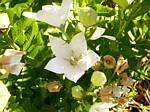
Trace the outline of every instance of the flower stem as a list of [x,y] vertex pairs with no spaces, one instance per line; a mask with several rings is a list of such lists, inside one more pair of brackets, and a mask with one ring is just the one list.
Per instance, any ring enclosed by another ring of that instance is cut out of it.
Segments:
[[108,84],[112,81],[116,73],[115,70],[108,82]]
[[[119,41],[122,37],[121,34],[130,23],[132,20],[133,19],[134,19],[136,13],[140,10],[139,6],[140,2],[137,2],[137,3],[133,5],[132,10],[128,18],[128,20],[122,21],[121,26],[120,24],[119,32],[118,32],[116,37],[117,37]],[[121,16],[124,16],[122,14],[124,13],[121,13]]]
[[70,39],[68,35],[65,31],[65,27],[66,26],[62,25],[58,28],[66,38],[67,40],[71,40]]
[[4,35],[6,40],[10,45],[11,47],[17,50],[20,50],[20,47],[16,44],[15,43],[11,37],[10,39],[10,35],[9,37],[8,33],[10,29],[9,27],[7,31]]

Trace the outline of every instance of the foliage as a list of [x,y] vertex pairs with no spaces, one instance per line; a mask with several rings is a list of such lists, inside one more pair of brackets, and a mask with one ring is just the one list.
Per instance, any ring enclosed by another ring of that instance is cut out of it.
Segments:
[[[144,95],[146,90],[150,92],[150,86],[145,84],[150,84],[150,64],[142,61],[141,65],[141,61],[144,57],[148,62],[150,58],[146,56],[150,53],[150,7],[149,8],[150,2],[149,0],[136,0],[130,5],[124,9],[120,7],[115,3],[111,0],[73,0],[73,8],[70,12],[69,18],[66,23],[63,27],[63,32],[61,28],[54,27],[43,22],[35,21],[37,20],[26,18],[21,14],[25,11],[29,11],[36,12],[41,9],[43,5],[51,4],[55,4],[60,5],[62,1],[60,0],[46,0],[42,1],[38,0],[1,0],[0,5],[0,11],[8,14],[10,21],[10,26],[5,31],[1,30],[0,35],[0,53],[3,54],[5,50],[9,48],[27,52],[26,53],[21,60],[26,64],[19,75],[9,75],[8,78],[1,79],[4,83],[8,85],[8,89],[11,95],[11,97],[4,112],[74,112],[84,112],[88,111],[91,105],[95,102],[102,101],[95,93],[94,95],[94,90],[99,90],[104,87],[96,87],[92,86],[91,81],[91,77],[94,70],[90,69],[75,83],[65,78],[65,81],[62,74],[56,74],[52,72],[45,70],[44,68],[48,61],[54,57],[49,42],[49,35],[55,36],[61,38],[66,39],[65,35],[67,35],[69,42],[73,36],[79,32],[80,32],[83,26],[80,22],[78,18],[78,14],[79,8],[87,6],[92,8],[96,11],[98,18],[96,24],[85,28],[85,34],[87,41],[88,47],[97,53],[101,58],[100,64],[99,71],[104,72],[107,78],[107,83],[103,86],[110,85],[114,85],[119,84],[120,78],[117,74],[114,69],[106,69],[103,64],[103,57],[106,55],[111,55],[117,60],[121,54],[127,61],[128,59],[129,68],[125,70],[129,77],[135,80],[134,84],[130,88],[131,90],[128,96],[125,97],[131,98],[135,97],[135,101],[138,103],[129,104],[128,108],[133,106],[132,111],[137,110],[150,110],[148,104],[150,104],[150,97],[149,102],[141,95],[139,91],[142,91],[141,86],[143,83]],[[100,38],[96,40],[89,40],[90,36],[92,35],[96,28],[97,27],[101,27],[106,29],[105,34],[110,35],[116,37],[116,41],[109,40],[105,38]],[[63,87],[58,93],[48,92],[46,84],[53,81],[60,81]],[[72,87],[76,86],[79,85],[83,88],[83,97],[80,99],[76,99],[72,97]],[[137,100],[136,96],[140,96],[144,101]],[[143,80],[147,82],[143,82]]]

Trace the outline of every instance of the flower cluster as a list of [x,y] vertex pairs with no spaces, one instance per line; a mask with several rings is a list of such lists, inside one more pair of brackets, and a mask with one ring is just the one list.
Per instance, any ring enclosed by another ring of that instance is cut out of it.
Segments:
[[[106,25],[101,27],[101,23],[97,23],[98,17],[98,13],[93,8],[84,5],[77,10],[72,9],[77,4],[73,4],[73,0],[62,0],[61,6],[55,5],[46,5],[42,6],[42,9],[36,12],[31,12],[25,11],[21,14],[25,17],[33,19],[48,24],[50,29],[53,28],[59,30],[60,36],[53,34],[48,34],[48,37],[44,44],[46,43],[45,47],[50,48],[53,55],[49,56],[50,60],[44,64],[43,71],[49,74],[55,74],[56,78],[57,76],[61,79],[50,81],[46,79],[39,78],[39,80],[45,81],[44,88],[48,94],[56,94],[64,90],[64,94],[68,94],[69,92],[73,95],[71,100],[77,100],[77,103],[82,104],[90,112],[109,112],[110,109],[115,110],[115,109],[124,108],[125,110],[127,104],[130,99],[128,94],[131,92],[131,86],[135,83],[128,73],[129,64],[128,63],[128,57],[119,54],[112,56],[105,53],[108,51],[101,53],[97,49],[101,48],[101,44],[95,44],[102,42],[101,37],[105,38],[109,44],[113,47],[118,48],[114,45],[119,42],[116,37],[104,34],[108,32],[106,30],[110,25]],[[10,49],[6,49],[3,54],[0,55],[0,112],[3,112],[7,105],[8,100],[11,96],[3,79],[7,79],[10,74],[22,75],[21,71],[26,64],[21,62],[22,57],[26,54],[27,47],[22,47],[23,51],[18,50],[14,50],[19,48],[15,46],[15,40],[10,38],[12,45],[9,46]],[[7,13],[0,13],[0,30],[6,30],[10,27],[10,22]],[[131,4],[133,3],[133,0],[124,0],[121,2],[117,0],[112,0],[116,3],[124,10]],[[69,25],[70,25],[69,21],[72,20],[72,16],[74,16],[75,21],[72,21],[77,25],[71,25],[75,30],[69,34],[66,30]],[[150,64],[149,56],[150,57],[149,53],[140,62],[142,66]],[[92,95],[92,99],[90,96],[90,106],[85,105],[84,98]],[[80,85],[80,81],[85,84],[89,81],[90,84],[85,87]],[[79,23],[82,27],[82,29],[76,28]],[[34,34],[32,34],[33,38],[28,42],[31,44],[34,37]],[[29,33],[23,31],[23,35],[27,34]],[[93,42],[93,47],[90,46],[91,42]],[[65,99],[59,98],[60,102]],[[86,78],[85,77],[87,78],[84,83],[83,79]],[[36,86],[32,88],[38,88],[37,84]],[[100,55],[102,55],[102,59],[100,59]],[[65,86],[67,85],[68,87],[66,90]],[[91,30],[90,34],[87,33]],[[5,21],[4,24],[1,21]],[[63,84],[67,81],[67,84]],[[42,33],[40,31],[39,35]],[[9,33],[4,31],[5,33]],[[64,81],[64,83],[61,82]]]

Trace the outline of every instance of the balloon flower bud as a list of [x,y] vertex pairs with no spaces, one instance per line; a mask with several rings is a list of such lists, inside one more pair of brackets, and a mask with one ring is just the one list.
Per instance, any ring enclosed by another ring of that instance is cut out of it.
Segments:
[[110,69],[111,69],[115,68],[116,64],[116,62],[115,58],[110,55],[105,55],[104,58],[104,64],[105,68]]
[[85,8],[81,8],[79,11],[78,16],[79,14],[79,19],[82,24],[87,27],[91,26],[95,24],[96,24],[97,16],[96,11],[93,9],[89,7],[83,7]]
[[72,87],[72,96],[77,99],[81,99],[83,95],[82,91],[83,93],[83,88],[81,86],[77,85],[77,86]]
[[104,73],[99,71],[94,71],[91,78],[91,81],[94,86],[100,86],[104,85],[107,81],[106,77]]
[[51,82],[47,84],[47,88],[49,92],[60,92],[60,91],[62,88],[63,87],[61,83],[59,82],[61,81],[55,81]]

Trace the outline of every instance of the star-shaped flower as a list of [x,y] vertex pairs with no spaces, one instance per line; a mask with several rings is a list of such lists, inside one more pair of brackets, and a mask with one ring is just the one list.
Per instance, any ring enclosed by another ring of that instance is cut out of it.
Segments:
[[64,24],[67,19],[68,14],[70,10],[70,7],[72,3],[72,0],[63,0],[62,5],[60,6],[46,5],[42,6],[42,10],[40,10],[36,13],[32,12],[23,12],[23,16],[30,18],[36,19],[36,20],[44,22],[53,26],[60,27],[61,24]]
[[20,63],[22,57],[25,53],[23,51],[19,51],[12,49],[7,49],[4,53],[4,54],[0,56],[0,70],[3,70],[4,69],[8,72],[14,74],[19,74],[21,70],[24,65],[24,63]]
[[78,79],[83,75],[84,75],[85,71],[89,69],[95,63],[100,59],[98,55],[94,52],[91,50],[87,50],[87,45],[85,37],[83,32],[79,32],[81,33],[76,34],[73,38],[69,44],[67,43],[63,40],[59,38],[54,37],[50,37],[51,48],[56,57],[50,60],[46,66],[45,69],[46,69],[53,72],[60,74],[64,73],[66,77],[67,78],[72,81],[77,82]]

